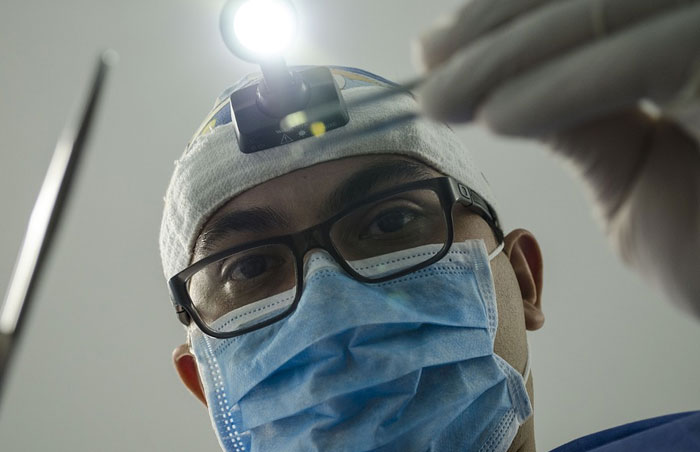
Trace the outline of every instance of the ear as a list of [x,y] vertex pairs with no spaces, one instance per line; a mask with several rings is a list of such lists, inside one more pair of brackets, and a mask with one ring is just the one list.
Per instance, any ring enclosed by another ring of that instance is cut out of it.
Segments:
[[532,233],[523,229],[516,229],[508,234],[505,238],[504,252],[509,258],[520,288],[522,297],[526,329],[532,331],[541,328],[544,322],[544,316],[541,306],[543,264],[542,255],[537,241]]
[[187,344],[182,344],[173,350],[173,362],[179,377],[192,394],[196,397],[206,406],[207,404],[200,378],[199,379],[198,367],[194,355],[191,353]]

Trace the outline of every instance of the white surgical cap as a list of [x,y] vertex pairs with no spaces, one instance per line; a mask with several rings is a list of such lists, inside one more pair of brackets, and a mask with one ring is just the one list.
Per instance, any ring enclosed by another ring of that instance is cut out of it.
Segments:
[[414,99],[406,94],[391,97],[375,103],[353,107],[353,100],[381,92],[391,84],[385,79],[358,69],[336,67],[331,69],[347,104],[350,120],[346,126],[329,131],[321,138],[308,138],[249,154],[242,153],[239,149],[233,124],[230,119],[228,96],[233,90],[241,88],[255,81],[256,76],[249,76],[224,92],[218,99],[215,107],[177,162],[166,195],[160,234],[160,251],[165,277],[169,278],[190,265],[196,240],[204,224],[226,202],[237,195],[257,185],[284,174],[319,163],[359,155],[395,154],[410,157],[422,162],[442,173],[453,177],[473,189],[495,208],[492,192],[485,178],[473,161],[471,155],[447,125],[424,118],[402,123],[367,134],[356,134],[351,138],[340,140],[333,139],[367,127],[392,116],[415,111],[418,107]]

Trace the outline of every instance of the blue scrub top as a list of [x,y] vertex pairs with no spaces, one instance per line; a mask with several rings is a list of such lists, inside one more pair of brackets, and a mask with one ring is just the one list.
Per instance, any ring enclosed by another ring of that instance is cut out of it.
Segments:
[[609,429],[577,439],[555,449],[550,452],[655,452],[662,451],[685,452],[700,452],[700,411],[694,411],[663,416],[635,422]]

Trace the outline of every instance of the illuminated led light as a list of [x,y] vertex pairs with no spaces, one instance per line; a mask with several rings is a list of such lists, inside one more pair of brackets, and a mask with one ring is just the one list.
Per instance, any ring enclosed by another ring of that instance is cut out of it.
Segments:
[[235,37],[242,47],[252,54],[262,58],[280,55],[291,43],[297,31],[297,27],[295,11],[289,2],[282,0],[250,0],[243,3],[236,9],[233,21],[233,29]]
[[317,137],[321,136],[326,133],[326,128],[325,123],[318,121],[319,122],[315,122],[310,125],[310,129],[313,135]]

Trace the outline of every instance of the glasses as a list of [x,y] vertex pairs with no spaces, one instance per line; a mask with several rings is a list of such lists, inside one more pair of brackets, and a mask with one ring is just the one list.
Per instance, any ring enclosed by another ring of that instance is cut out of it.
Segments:
[[[495,212],[479,194],[448,176],[408,183],[374,195],[352,204],[325,221],[302,231],[233,247],[211,255],[193,264],[170,279],[169,286],[175,310],[181,322],[188,326],[192,320],[204,333],[217,338],[235,337],[258,329],[283,319],[294,311],[302,295],[304,255],[312,248],[325,249],[349,275],[360,282],[377,283],[400,277],[430,265],[446,255],[454,239],[452,209],[457,202],[479,215],[490,225],[500,243],[503,237]],[[395,252],[419,247],[421,251],[388,266],[383,256]]]

